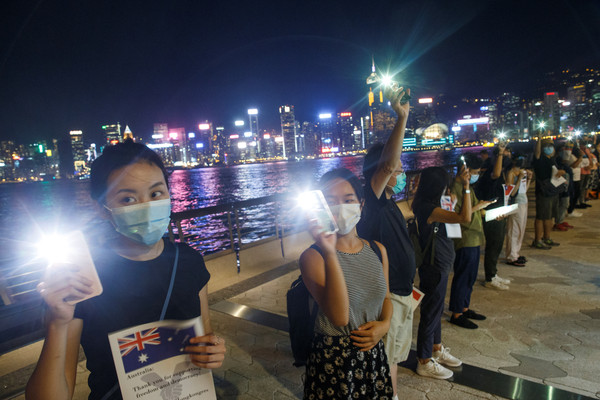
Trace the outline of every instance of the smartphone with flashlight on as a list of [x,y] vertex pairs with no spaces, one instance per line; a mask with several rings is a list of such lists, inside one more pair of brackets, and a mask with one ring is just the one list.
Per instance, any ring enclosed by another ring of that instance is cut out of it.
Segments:
[[98,275],[85,238],[81,231],[75,231],[64,236],[56,237],[52,237],[40,246],[41,256],[47,259],[49,263],[44,280],[48,282],[61,280],[65,278],[61,272],[62,268],[68,268],[74,270],[76,274],[85,278],[91,281],[91,293],[83,297],[75,299],[66,298],[65,301],[70,304],[75,304],[85,300],[99,295],[104,291]]
[[320,228],[320,232],[324,232],[327,234],[335,234],[339,229],[321,190],[313,190],[303,193],[299,199],[300,206],[307,211],[308,217],[311,220],[316,220]]

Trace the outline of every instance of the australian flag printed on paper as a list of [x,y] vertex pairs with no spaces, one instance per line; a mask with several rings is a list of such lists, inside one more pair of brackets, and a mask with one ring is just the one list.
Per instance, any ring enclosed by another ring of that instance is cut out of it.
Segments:
[[119,348],[125,372],[127,373],[155,363],[184,353],[184,349],[189,343],[189,339],[195,336],[195,331],[193,326],[185,329],[175,329],[164,327],[159,327],[142,330],[118,339]]

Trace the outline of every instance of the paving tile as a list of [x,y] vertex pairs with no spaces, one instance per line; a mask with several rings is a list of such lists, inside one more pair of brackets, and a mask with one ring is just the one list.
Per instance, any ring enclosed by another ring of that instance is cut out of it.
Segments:
[[567,372],[569,376],[575,377],[586,380],[597,382],[600,375],[600,347],[591,347],[566,345],[563,349],[574,356],[574,361],[556,361],[555,365]]
[[596,396],[596,392],[600,391],[600,383],[581,379],[568,376],[566,377],[544,379],[544,383],[551,386],[568,391],[577,393],[585,396],[592,397],[592,398]]
[[510,354],[519,361],[521,365],[513,367],[506,367],[500,368],[500,372],[511,372],[524,375],[531,378],[544,379],[556,377],[563,377],[568,375],[566,371],[558,367],[551,362],[531,357],[513,353]]

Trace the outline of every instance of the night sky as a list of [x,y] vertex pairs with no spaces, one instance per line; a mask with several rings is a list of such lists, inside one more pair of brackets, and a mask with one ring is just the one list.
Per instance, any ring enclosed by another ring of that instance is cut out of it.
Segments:
[[324,1],[119,1],[2,0],[0,6],[0,139],[23,141],[65,136],[71,129],[82,129],[85,134],[98,134],[101,125],[118,121],[129,125],[136,136],[150,136],[153,122],[163,122],[193,130],[205,118],[230,127],[235,119],[247,119],[247,108],[258,107],[261,128],[278,128],[278,105],[294,104],[298,121],[313,120],[319,112],[365,111],[365,83],[373,55],[378,68],[397,72],[396,79],[412,88],[414,96],[494,96],[503,92],[530,90],[543,73],[565,68],[598,67],[600,63],[600,1],[581,1]]

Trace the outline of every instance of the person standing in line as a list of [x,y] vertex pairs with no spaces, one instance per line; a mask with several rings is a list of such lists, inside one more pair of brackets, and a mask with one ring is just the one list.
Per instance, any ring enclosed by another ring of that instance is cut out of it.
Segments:
[[[450,323],[468,329],[475,329],[479,326],[470,320],[486,320],[485,316],[470,309],[470,300],[473,286],[477,278],[480,256],[480,247],[483,242],[483,234],[482,215],[486,211],[482,210],[492,202],[478,200],[473,190],[467,194],[463,195],[464,184],[462,175],[458,175],[452,186],[452,197],[456,200],[455,211],[460,213],[466,200],[471,203],[472,214],[471,221],[460,224],[462,237],[458,239],[453,239],[456,254],[453,267],[454,273],[452,281],[449,308],[452,313]],[[469,184],[474,185],[479,177],[481,160],[473,155],[467,154],[465,158],[465,163],[468,170],[470,179]]]
[[[363,168],[365,201],[362,217],[357,226],[359,235],[363,238],[380,241],[388,250],[390,281],[390,297],[393,304],[393,312],[390,328],[384,340],[389,363],[395,399],[397,395],[397,364],[407,359],[411,348],[413,313],[411,303],[413,284],[416,268],[413,247],[407,229],[407,224],[402,213],[392,197],[403,190],[406,184],[406,177],[400,161],[406,124],[410,107],[408,103],[399,104],[404,92],[398,91],[391,101],[392,107],[399,116],[391,135],[385,145],[379,143],[372,146],[365,157]],[[406,92],[410,95],[410,88]]]
[[[506,233],[506,218],[498,218],[493,220],[483,222],[483,226],[485,239],[484,259],[485,279],[483,286],[489,288],[499,290],[508,290],[509,279],[502,278],[497,275],[497,264],[504,244],[504,240]],[[505,182],[503,171],[503,166],[506,160],[510,159],[510,154],[504,142],[500,142],[494,150],[495,159],[492,167],[484,172],[477,183],[479,198],[486,201],[494,201],[491,205],[486,208],[488,210],[504,206],[504,192],[503,185]]]
[[[560,245],[549,237],[552,230],[553,220],[557,216],[558,201],[558,193],[548,191],[544,191],[544,187],[549,187],[553,184],[550,182],[553,177],[553,167],[556,168],[554,159],[555,151],[552,140],[548,139],[542,139],[541,131],[535,146],[534,155],[533,166],[536,178],[536,186],[535,190],[536,200],[535,238],[531,246],[536,249],[549,250],[552,246],[556,246]],[[557,170],[556,175],[559,178],[565,174],[565,170]]]
[[[392,310],[388,287],[388,265],[386,249],[379,243],[367,241],[359,237],[356,231],[356,224],[360,218],[363,201],[363,191],[359,179],[347,169],[341,168],[327,172],[320,180],[320,187],[339,228],[337,234],[325,234],[319,226],[312,224],[310,231],[316,243],[303,252],[300,258],[300,267],[303,281],[319,307],[315,322],[315,329],[308,358],[304,388],[304,400],[329,398],[346,399],[375,399],[388,400],[392,398],[393,389],[390,380],[389,367],[382,339],[389,329]],[[371,244],[379,249],[370,248]],[[377,254],[381,254],[381,262]]]
[[[419,183],[412,205],[419,229],[419,240],[421,247],[425,248],[428,241],[433,237],[435,248],[433,264],[430,262],[431,253],[424,255],[425,262],[419,267],[420,288],[424,295],[421,305],[420,318],[417,341],[417,357],[418,361],[416,371],[418,375],[439,379],[447,379],[453,376],[453,372],[440,364],[451,367],[457,367],[461,365],[462,361],[450,354],[450,349],[443,346],[441,334],[441,320],[449,275],[454,262],[455,254],[453,241],[447,236],[445,223],[470,223],[472,214],[471,202],[465,202],[460,213],[444,210],[441,206],[441,196],[449,194],[450,176],[442,167],[428,167],[421,172]],[[470,195],[470,178],[468,169],[463,168],[460,173],[464,194]]]
[[521,155],[515,157],[514,161],[506,174],[508,184],[515,185],[510,195],[514,202],[514,204],[518,204],[517,212],[508,216],[507,220],[506,257],[507,259],[506,264],[520,267],[525,266],[527,259],[523,256],[519,255],[524,237],[526,228],[528,205],[527,193],[532,177],[532,172],[525,169],[525,157]]
[[86,238],[104,290],[101,294],[75,304],[69,301],[82,299],[91,293],[91,282],[69,264],[59,271],[57,265],[53,273],[65,273],[60,281],[46,279],[38,285],[38,289],[47,306],[47,331],[39,361],[26,386],[26,399],[72,399],[76,382],[80,344],[85,352],[89,374],[90,399],[118,400],[122,398],[108,337],[109,333],[159,320],[162,313],[165,319],[186,320],[200,316],[206,335],[191,338],[183,351],[189,354],[191,362],[198,367],[212,369],[221,367],[226,353],[225,340],[214,333],[210,320],[207,284],[211,276],[205,266],[202,255],[186,244],[174,243],[163,237],[169,224],[171,209],[168,187],[168,174],[159,155],[144,145],[127,140],[122,143],[105,147],[103,154],[92,163],[90,185],[92,198],[97,202],[99,218],[110,222],[110,228],[95,237]]
[[581,191],[581,170],[580,165],[583,159],[582,154],[579,150],[575,151],[574,147],[572,142],[566,142],[561,155],[565,165],[571,168],[573,174],[572,177],[572,190],[570,190],[569,206],[567,210],[567,215],[570,217],[580,217],[584,214],[575,210],[578,206],[579,199]]

